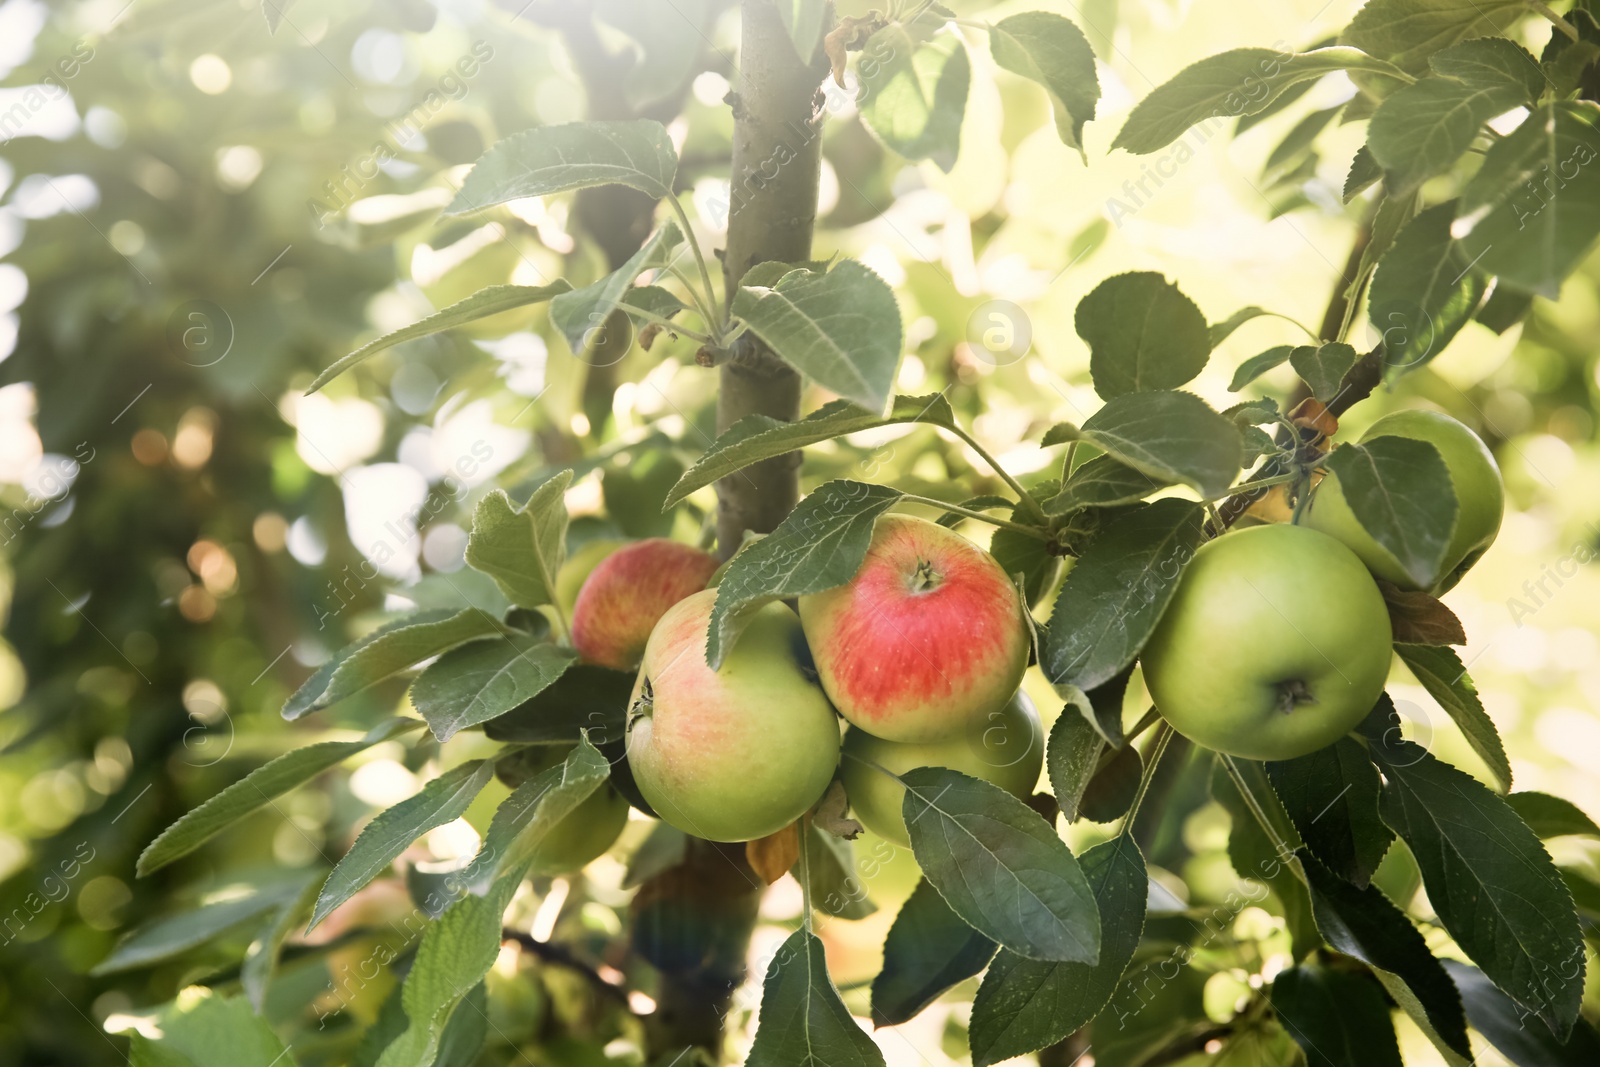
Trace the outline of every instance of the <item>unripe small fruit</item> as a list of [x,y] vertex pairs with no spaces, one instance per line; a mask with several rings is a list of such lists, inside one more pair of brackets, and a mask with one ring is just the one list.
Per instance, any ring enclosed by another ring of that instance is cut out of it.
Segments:
[[853,814],[868,830],[904,848],[911,844],[903,812],[904,787],[877,767],[899,776],[918,767],[944,767],[988,781],[1023,799],[1029,796],[1038,782],[1044,759],[1044,739],[1040,719],[1031,699],[1019,689],[1005,706],[974,727],[967,736],[931,743],[899,743],[880,739],[853,725],[846,733],[843,748],[842,776]]
[[589,662],[619,670],[632,670],[638,666],[652,629],[669,608],[691,594],[702,590],[719,563],[714,556],[697,548],[659,537],[632,543],[614,551],[596,565],[577,596],[572,615],[572,645]]
[[1006,704],[1017,690],[1027,665],[1029,646],[1020,594],[995,559],[952,530],[920,518],[887,514],[877,521],[868,551],[856,575],[848,584],[799,598],[799,612],[823,688],[845,719],[875,736],[899,742],[928,742],[960,738]]
[[718,670],[712,671],[705,658],[709,617],[718,593],[705,589],[669,608],[650,636],[628,711],[627,754],[640,793],[664,821],[694,836],[715,841],[744,841],[769,835],[794,822],[819,800],[833,778],[839,759],[839,722],[821,689],[803,670],[804,639],[793,611],[775,602],[758,609]]

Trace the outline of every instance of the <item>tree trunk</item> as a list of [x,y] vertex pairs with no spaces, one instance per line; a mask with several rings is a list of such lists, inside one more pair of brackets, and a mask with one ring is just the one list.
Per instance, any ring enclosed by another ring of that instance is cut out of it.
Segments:
[[[723,262],[729,303],[745,271],[763,261],[799,262],[810,259],[820,176],[822,107],[821,80],[826,68],[801,60],[771,0],[744,0],[740,74],[733,105],[735,120],[731,176],[729,233]],[[738,549],[745,531],[770,532],[798,502],[799,452],[760,463],[717,483],[719,552],[725,559]],[[745,416],[756,413],[791,422],[799,416],[800,376],[750,334],[746,334],[730,359],[720,369],[718,428],[723,431]]]
[[[772,0],[743,0],[740,74],[733,101],[735,116],[728,239],[723,261],[729,303],[743,274],[754,264],[771,260],[791,262],[810,259],[821,162],[821,80],[827,68],[799,57]],[[689,840],[683,864],[643,885],[635,905],[634,945],[663,973],[651,1029],[652,1057],[687,1047],[705,1048],[720,1058],[723,1028],[732,995],[745,979],[748,946],[764,884],[746,863],[744,846]],[[723,559],[737,551],[746,531],[771,532],[798,502],[799,452],[758,464],[719,482],[718,547]],[[790,422],[799,417],[800,376],[748,333],[720,370],[718,422],[720,431],[756,412]]]

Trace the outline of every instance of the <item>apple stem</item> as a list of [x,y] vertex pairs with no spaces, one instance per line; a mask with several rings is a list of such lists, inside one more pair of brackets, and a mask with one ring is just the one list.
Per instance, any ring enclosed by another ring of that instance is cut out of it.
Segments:
[[929,560],[919,560],[911,585],[911,593],[920,594],[930,592],[942,585],[942,575],[934,569],[933,565]]
[[1157,728],[1145,753],[1143,772],[1134,798],[1123,820],[1120,834],[1130,834],[1136,817],[1153,779],[1160,761],[1170,741],[1173,731],[1169,724],[1162,722]]
[[1300,679],[1290,679],[1277,684],[1276,706],[1278,711],[1284,714],[1289,714],[1299,706],[1318,703],[1306,682]]
[[1039,520],[1044,521],[1049,519],[1037,501],[971,434],[957,424],[953,424],[951,430],[959,437],[989,465],[1001,479],[1005,481],[1018,496],[1023,506]]
[[941,509],[953,514],[1005,528],[1048,543],[1052,540],[1048,532],[1038,526],[1029,526],[999,518],[932,498],[905,493],[900,496],[902,501],[921,504]]
[[653,711],[653,688],[648,677],[643,680],[639,697],[629,706],[625,730],[629,729],[641,718],[649,717]]

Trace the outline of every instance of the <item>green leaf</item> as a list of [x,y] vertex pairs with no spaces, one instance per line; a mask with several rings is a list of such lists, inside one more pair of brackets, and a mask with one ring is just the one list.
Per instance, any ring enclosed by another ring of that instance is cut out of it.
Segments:
[[440,742],[448,740],[461,730],[494,719],[531,699],[555,681],[575,660],[576,652],[518,634],[507,634],[501,638],[475,642],[443,655],[421,673],[411,690],[411,701]]
[[789,272],[770,287],[741,286],[730,310],[781,358],[823,387],[875,413],[885,410],[901,358],[902,330],[899,308],[892,291],[877,274],[855,260],[842,260],[824,274],[802,268]]
[[1102,455],[1089,460],[1074,470],[1059,493],[1045,501],[1042,506],[1048,516],[1062,515],[1092,507],[1110,507],[1137,502],[1169,483],[1154,478],[1109,456]]
[[274,35],[284,19],[284,9],[291,0],[262,0],[262,13],[268,29],[269,35]]
[[1471,679],[1456,652],[1448,647],[1398,643],[1395,650],[1418,681],[1452,718],[1476,754],[1482,759],[1503,793],[1512,787],[1512,769],[1502,741],[1495,725],[1486,712]]
[[1577,31],[1577,39],[1572,39],[1560,32],[1551,33],[1547,44],[1540,56],[1541,72],[1545,75],[1552,98],[1561,99],[1580,92],[1584,98],[1593,99],[1597,73],[1595,65],[1600,59],[1600,24],[1591,12],[1579,4],[1567,12],[1566,19]]
[[1433,910],[1460,947],[1507,994],[1539,1015],[1559,1037],[1570,1034],[1582,1000],[1585,949],[1571,895],[1538,839],[1499,795],[1392,730],[1372,742],[1371,751],[1386,776],[1381,805],[1384,820],[1403,838],[1418,862]]
[[1366,887],[1395,837],[1379,816],[1380,775],[1360,743],[1347,737],[1313,753],[1292,760],[1269,762],[1264,765],[1274,790],[1309,850],[1338,876],[1360,887]]
[[1158,391],[1125,394],[1110,400],[1075,432],[1077,439],[1089,442],[1122,462],[1154,478],[1189,485],[1210,499],[1225,496],[1242,463],[1242,442],[1238,429],[1191,393]]
[[226,997],[202,985],[186,987],[149,1021],[160,1036],[153,1039],[133,1029],[134,1023],[126,1023],[127,1031],[107,1025],[111,1033],[128,1032],[132,1042],[131,1067],[211,1067],[222,1063],[232,1067],[295,1067],[296,1060],[265,1019],[255,1014],[247,1001],[239,997]]
[[137,861],[136,872],[141,878],[190,853],[222,830],[272,802],[276,797],[307,782],[356,753],[423,725],[418,720],[394,718],[379,725],[359,740],[347,742],[324,742],[296,749],[270,761],[219,792],[172,824],[147,846]]
[[1363,191],[1379,181],[1383,176],[1383,171],[1367,145],[1363,144],[1354,157],[1342,188],[1342,199],[1347,204]]
[[1405,70],[1417,73],[1426,72],[1430,58],[1436,53],[1465,39],[1508,32],[1517,15],[1527,10],[1524,0],[1368,0],[1356,15],[1343,35],[1343,41],[1378,57],[1389,60]]
[[1560,101],[1535,109],[1515,131],[1493,144],[1461,197],[1460,216],[1470,229],[1458,238],[1465,256],[1485,273],[1498,275],[1502,284],[1555,299],[1563,280],[1582,260],[1600,233],[1600,168],[1591,165],[1600,155],[1600,108],[1589,102]]
[[1210,346],[1213,350],[1244,324],[1257,318],[1273,316],[1272,312],[1257,306],[1247,306],[1220,322],[1209,325],[1207,329],[1207,338]]
[[786,422],[759,414],[745,416],[720,435],[670,491],[663,506],[669,509],[697,490],[750,465],[830,439],[891,424],[924,423],[949,429],[955,426],[955,416],[943,394],[920,397],[896,396],[886,416],[867,410],[846,399],[833,401],[797,422]]
[[476,1067],[487,1039],[491,1023],[485,982],[479,981],[463,999],[460,1009],[453,1012],[440,1037],[439,1050],[430,1067]]
[[1305,1052],[1307,1067],[1403,1067],[1388,1003],[1380,985],[1363,975],[1308,963],[1280,972],[1271,986],[1271,1003],[1277,1019]]
[[1203,509],[1197,504],[1168,497],[1114,520],[1089,546],[1068,575],[1056,602],[1039,664],[1054,685],[1072,685],[1087,692],[1108,681],[1133,662],[1156,625],[1177,586],[1182,570],[1203,539]]
[[467,762],[429,781],[417,794],[381,812],[369,822],[327,878],[319,894],[308,928],[312,929],[367,884],[384,873],[405,849],[428,831],[460,818],[493,776],[493,762],[480,760]]
[[676,223],[669,221],[651,235],[623,265],[590,285],[563,293],[551,299],[550,321],[561,333],[575,357],[585,358],[606,339],[607,321],[625,300],[649,301],[647,297],[630,295],[636,291],[631,288],[642,271],[651,267],[665,265],[673,249],[683,241],[683,235]]
[[950,988],[981,971],[995,955],[997,946],[958,917],[935,888],[923,878],[900,909],[884,941],[882,970],[872,982],[872,1016],[875,1026],[894,1026],[909,1021]]
[[961,126],[971,79],[971,65],[960,36],[954,33],[940,34],[920,46],[904,26],[893,22],[874,33],[865,44],[857,68],[860,84],[857,105],[863,124],[889,149],[911,161],[929,159],[947,173],[954,167],[959,151]]
[[539,744],[577,742],[586,731],[594,745],[624,741],[626,714],[636,674],[580,662],[573,664],[547,687],[527,701],[485,724],[485,735],[495,740]]
[[[1192,126],[1261,112],[1292,85],[1338,71],[1362,71],[1405,81],[1405,76],[1390,64],[1355,48],[1332,46],[1301,53],[1278,52],[1270,48],[1240,48],[1202,59],[1151,92],[1135,107],[1111,146],[1137,154],[1154,153],[1177,139]],[[1216,127],[1207,125],[1204,131],[1209,135]]]
[[1294,348],[1289,357],[1291,365],[1311,389],[1317,399],[1327,403],[1339,394],[1344,377],[1355,364],[1358,356],[1353,347],[1342,342],[1327,342],[1317,346],[1302,346]]
[[1600,1061],[1600,1033],[1586,1020],[1579,1018],[1569,1039],[1561,1042],[1545,1028],[1527,1025],[1526,1011],[1495,987],[1480,970],[1455,960],[1446,960],[1443,964],[1459,990],[1471,1025],[1516,1067],[1591,1067]]
[[1243,362],[1236,371],[1228,387],[1230,392],[1237,392],[1256,378],[1288,361],[1296,348],[1291,345],[1277,345]]
[[297,899],[304,889],[309,875],[299,873],[264,886],[247,895],[228,898],[149,921],[125,935],[106,958],[89,972],[97,976],[138,969],[176,957],[225,933]]
[[644,285],[625,290],[619,305],[620,309],[629,314],[635,321],[636,325],[645,325],[647,320],[633,313],[642,312],[664,319],[669,319],[690,306],[671,291],[658,285]]
[[360,642],[338,658],[324,690],[309,706],[308,711],[317,711],[364,690],[418,663],[475,639],[502,634],[506,630],[495,617],[474,607],[456,613],[440,612],[419,613]]
[[538,487],[523,508],[517,509],[503,490],[493,490],[477,503],[465,556],[467,564],[493,578],[497,586],[514,604],[526,608],[535,608],[555,602],[555,576],[565,559],[565,539],[568,517],[563,495],[571,481],[571,471],[563,471]]
[[289,936],[296,931],[314,903],[318,888],[316,879],[308,877],[304,881],[300,895],[282,905],[268,919],[247,949],[241,965],[240,978],[241,987],[255,1012],[261,1014],[265,1005],[268,989],[277,968],[282,946]]
[[710,617],[706,651],[708,665],[718,669],[754,611],[774,599],[785,599],[822,591],[851,581],[864,559],[876,519],[898,501],[902,495],[892,488],[845,480],[827,482],[801,501],[773,532],[740,552],[729,564],[719,584],[717,598]]
[[1107,743],[1096,728],[1074,704],[1069,703],[1057,718],[1049,734],[1046,765],[1052,792],[1065,820],[1070,823],[1079,818],[1081,801],[1097,771]]
[[[989,553],[1018,586],[1025,603],[1030,606],[1034,605],[1049,591],[1048,585],[1058,573],[1058,560],[1045,540],[1010,528],[998,527],[992,531],[989,544]],[[1017,506],[1008,513],[1010,521],[1023,525],[1035,525],[1034,515],[1025,507]],[[1053,492],[1056,484],[1053,480],[1031,487],[1037,495]]]
[[1517,84],[1476,87],[1447,77],[1425,77],[1410,85],[1403,86],[1384,99],[1368,123],[1368,147],[1379,164],[1388,172],[1391,194],[1406,195],[1415,191],[1429,178],[1446,172],[1468,151],[1486,122],[1524,103],[1527,91]]
[[[1313,146],[1317,138],[1345,108],[1343,103],[1312,112],[1297,122],[1269,154],[1262,168],[1263,176],[1274,180],[1274,184],[1294,179],[1307,166],[1314,168],[1317,162]],[[1300,85],[1311,85],[1309,81]]]
[[474,165],[445,215],[461,215],[513,200],[608,184],[626,185],[657,199],[671,195],[678,159],[667,128],[652,119],[602,122],[580,122],[534,128],[499,141]]
[[1234,761],[1234,768],[1244,780],[1261,811],[1275,830],[1271,837],[1220,758],[1214,762],[1210,786],[1211,795],[1228,813],[1231,823],[1227,844],[1228,859],[1238,877],[1267,885],[1279,902],[1291,940],[1291,955],[1299,961],[1322,947],[1307,888],[1296,876],[1283,847],[1294,848],[1298,843],[1291,819],[1278,801],[1260,763],[1242,759]]
[[1046,90],[1052,105],[1058,135],[1067,146],[1082,149],[1082,127],[1094,117],[1100,92],[1093,50],[1081,30],[1069,20],[1051,12],[1035,11],[1013,15],[989,26],[991,50],[996,65],[1041,85]]
[[1028,958],[1096,963],[1100,957],[1100,919],[1092,891],[1077,860],[1051,826],[1025,804],[1001,788],[946,768],[918,768],[901,777],[906,790],[902,807],[915,857],[928,879],[958,916],[990,939]]
[[1107,401],[1127,393],[1174,389],[1194,379],[1204,367],[1212,347],[1206,322],[1198,307],[1175,285],[1156,272],[1132,272],[1107,278],[1081,300],[1076,309],[1075,328],[1091,349],[1091,373],[1096,392]]
[[315,393],[335,378],[380,352],[405,342],[432,335],[514,309],[546,301],[570,291],[571,285],[559,279],[546,286],[498,285],[488,287],[417,322],[386,334],[349,353],[321,372],[306,390],[307,394]]
[[286,701],[281,713],[286,720],[294,721],[332,701],[323,703],[319,700],[327,690],[334,674],[346,660],[373,644],[385,639],[388,634],[407,627],[446,620],[456,614],[455,610],[434,609],[409,614],[382,624],[358,640],[339,649],[310,676]]
[[1386,377],[1391,381],[1436,357],[1472,317],[1482,299],[1487,284],[1483,276],[1475,270],[1462,245],[1451,236],[1456,204],[1453,200],[1426,210],[1404,227],[1378,265],[1369,295],[1369,317],[1383,336]]
[[865,887],[857,876],[852,843],[823,830],[808,820],[806,825],[808,860],[804,873],[797,867],[791,872],[799,882],[808,875],[811,905],[823,913],[848,920],[859,920],[877,912],[878,908],[869,898]]
[[1532,105],[1543,93],[1547,84],[1537,59],[1516,42],[1500,36],[1483,36],[1454,45],[1429,56],[1429,65],[1436,74],[1459,81],[1477,90],[1496,90],[1502,88],[1515,88],[1520,94],[1517,105]]
[[822,942],[806,928],[792,934],[772,957],[764,983],[758,1029],[745,1067],[883,1067],[885,1060],[875,1044],[851,1017],[828,974]]
[[1373,967],[1390,994],[1441,1048],[1467,1060],[1472,1058],[1460,996],[1437,958],[1431,954],[1423,937],[1409,919],[1375,886],[1358,888],[1336,877],[1305,851],[1297,854],[1309,886],[1312,905],[1318,928],[1330,946]]
[[406,1030],[385,1049],[376,1067],[430,1067],[437,1059],[450,1018],[461,1001],[481,982],[499,954],[503,913],[521,882],[520,869],[502,876],[482,896],[470,892],[458,897],[425,933],[403,987],[402,1002],[408,1022]]
[[550,767],[521,784],[497,807],[479,852],[468,869],[472,892],[483,892],[500,879],[526,867],[535,857],[539,847],[554,827],[573,814],[609,778],[610,766],[604,757],[587,739],[582,739],[560,765]]
[[1532,294],[1520,292],[1508,287],[1496,285],[1475,316],[1477,321],[1497,334],[1502,334],[1525,319],[1529,312],[1534,298]]
[[1057,1043],[1095,1018],[1109,1002],[1139,943],[1144,925],[1149,882],[1145,863],[1136,843],[1125,834],[1087,850],[1082,857],[1083,872],[1095,894],[1102,922],[1102,954],[1098,964],[1040,962],[1003,950],[990,967],[973,1003],[969,1038],[975,1067],[983,1067]]
[[1382,548],[1389,552],[1420,587],[1430,586],[1438,575],[1459,508],[1447,466],[1436,447],[1423,441],[1385,435],[1362,444],[1347,443],[1333,450],[1326,459],[1327,470],[1338,478],[1338,488],[1356,519]]
[[1600,827],[1582,810],[1566,799],[1539,792],[1525,791],[1508,795],[1505,799],[1518,816],[1542,839],[1570,835],[1576,835],[1600,838]]

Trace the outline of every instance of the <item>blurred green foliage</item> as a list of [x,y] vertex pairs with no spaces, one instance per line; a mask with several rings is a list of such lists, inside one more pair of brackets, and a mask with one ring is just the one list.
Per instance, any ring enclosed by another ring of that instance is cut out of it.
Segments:
[[[625,3],[593,41],[557,4],[351,0],[287,6],[273,35],[259,5],[238,0],[57,5],[11,0],[0,6],[0,253],[0,378],[0,528],[6,563],[0,762],[0,1063],[121,1063],[124,1040],[100,1032],[108,1018],[152,1010],[198,979],[226,984],[261,921],[236,923],[202,954],[128,973],[90,974],[124,932],[181,907],[323,868],[416,771],[469,759],[470,747],[386,746],[149,879],[133,878],[134,857],[160,829],[271,755],[326,736],[353,736],[393,710],[400,688],[379,688],[311,723],[285,725],[277,709],[310,669],[394,604],[389,589],[426,574],[438,593],[459,565],[461,522],[488,477],[525,486],[553,466],[577,466],[574,539],[669,533],[696,540],[710,497],[697,496],[669,531],[653,513],[603,506],[665,489],[710,438],[712,386],[688,341],[662,338],[604,368],[575,361],[539,309],[512,313],[471,331],[401,345],[309,402],[297,399],[316,372],[365,341],[492,283],[590,282],[629,250],[627,202],[561,200],[483,219],[433,221],[443,194],[489,142],[533,124],[682,107],[682,178],[712,239],[725,218],[733,25],[706,2],[702,32],[667,23],[681,65],[634,68]],[[1121,113],[1182,65],[1237,43],[1239,12],[1230,5],[1098,0],[1057,6],[1079,18],[1101,61],[1108,97],[1085,135],[1090,167],[1059,143],[1044,95],[1022,80],[980,66],[953,170],[901,164],[867,135],[843,92],[830,89],[820,251],[856,254],[896,284],[909,332],[902,390],[946,395],[998,456],[1048,477],[1038,433],[1091,407],[1087,351],[1072,329],[1071,308],[1104,276],[1154,268],[1181,282],[1213,322],[1250,303],[1314,322],[1321,315],[1361,212],[1336,196],[1360,135],[1335,129],[1293,162],[1269,157],[1295,125],[1349,89],[1326,83],[1247,134],[1170,167],[1106,150]],[[1362,424],[1394,406],[1433,403],[1474,426],[1500,457],[1515,508],[1497,545],[1450,599],[1473,641],[1464,654],[1508,743],[1520,788],[1552,791],[1600,812],[1600,580],[1584,565],[1599,544],[1596,339],[1600,337],[1600,260],[1503,338],[1473,324],[1442,358],[1358,410]],[[622,866],[609,862],[520,906],[588,963],[526,955],[489,975],[497,1063],[535,1039],[550,1064],[618,1063],[599,1050],[638,1028],[605,975],[627,966]],[[266,1012],[305,1063],[344,1062],[361,1027],[378,1019],[393,979],[358,975],[379,947],[404,957],[409,902],[373,891],[319,951],[292,943]],[[816,451],[807,484],[850,473],[951,500],[998,488],[961,455],[927,435],[870,448],[843,442]],[[1195,902],[1230,899],[1225,811],[1215,804],[1159,837],[1150,860],[1182,875]],[[1247,908],[1231,915],[1239,943],[1202,954],[1220,982],[1173,990],[1221,1019],[1288,932]],[[1312,43],[1345,25],[1357,4],[1299,0],[1252,13],[1254,39]],[[968,341],[988,300],[1004,298],[1027,310],[1032,352],[998,367]],[[1195,388],[1222,400],[1233,366],[1295,330],[1267,319],[1231,337]],[[1400,687],[1442,756],[1471,769],[1476,758],[1420,689]],[[870,921],[829,943],[841,986],[873,974]],[[928,1061],[965,1046],[948,1011],[912,1032]],[[868,885],[891,902],[911,891],[891,857],[872,861]],[[1205,773],[1173,759],[1176,796],[1205,797]],[[1378,875],[1391,896],[1415,893],[1415,875],[1398,862]],[[429,521],[419,537],[403,516],[424,501]],[[1569,841],[1558,859],[1600,868]],[[778,891],[769,919],[799,909]]]

